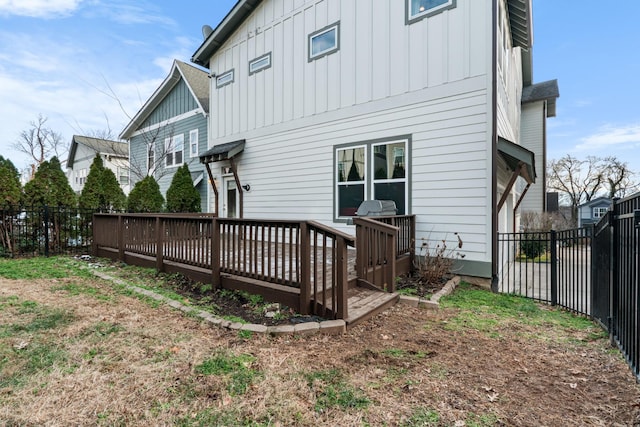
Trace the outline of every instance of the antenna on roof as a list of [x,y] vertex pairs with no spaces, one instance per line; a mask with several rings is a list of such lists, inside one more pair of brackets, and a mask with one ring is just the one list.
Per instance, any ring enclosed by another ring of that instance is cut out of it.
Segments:
[[213,31],[212,27],[208,25],[203,25],[202,30],[203,38],[206,40],[208,37]]

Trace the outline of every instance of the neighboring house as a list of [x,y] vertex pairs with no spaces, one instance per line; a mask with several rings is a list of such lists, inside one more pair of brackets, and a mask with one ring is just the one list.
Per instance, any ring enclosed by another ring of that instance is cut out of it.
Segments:
[[80,193],[84,186],[91,165],[98,153],[102,158],[104,167],[112,170],[118,181],[124,193],[128,194],[130,189],[129,180],[129,161],[128,144],[124,142],[115,141],[85,136],[73,135],[66,166],[67,168],[67,178],[72,188],[76,193]]
[[[536,154],[522,145],[522,133],[532,115],[537,122],[551,114],[549,103],[555,98],[531,97],[532,102],[547,102],[545,115],[522,114],[522,92],[532,83],[532,18],[531,0],[399,0],[376,2],[374,7],[360,7],[360,2],[349,0],[239,0],[220,24],[208,34],[191,59],[211,71],[211,102],[209,128],[209,150],[200,156],[210,166],[217,197],[211,197],[211,211],[219,209],[221,216],[282,219],[313,219],[354,235],[354,228],[347,223],[363,200],[388,199],[395,200],[399,214],[416,214],[418,247],[422,238],[432,240],[432,246],[458,232],[464,242],[461,274],[498,278],[497,233],[514,229],[521,195],[517,181],[536,183]],[[544,145],[544,126],[537,142]]]
[[612,199],[605,197],[599,197],[584,203],[578,206],[578,227],[584,227],[598,222],[612,206]]
[[120,138],[128,141],[131,159],[131,187],[148,175],[153,175],[158,182],[162,193],[165,197],[176,170],[186,162],[189,166],[193,181],[201,196],[202,210],[206,211],[209,204],[207,196],[207,179],[204,174],[205,168],[200,162],[199,155],[207,149],[207,118],[209,107],[209,79],[207,73],[191,65],[175,60],[168,76],[121,133]]
[[522,93],[520,144],[535,153],[535,168],[538,175],[536,183],[531,185],[522,200],[520,207],[520,212],[535,212],[540,213],[545,212],[558,205],[548,206],[546,183],[546,118],[556,116],[556,100],[559,96],[557,80],[553,80],[532,85],[530,81],[525,81],[525,86]]

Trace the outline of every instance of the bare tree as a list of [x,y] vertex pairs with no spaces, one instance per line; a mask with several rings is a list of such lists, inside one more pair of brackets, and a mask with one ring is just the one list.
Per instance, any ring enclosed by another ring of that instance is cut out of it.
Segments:
[[627,195],[638,191],[638,183],[634,180],[636,175],[629,167],[627,162],[623,162],[615,157],[611,156],[603,159],[604,165],[605,184],[609,198],[620,197],[624,197]]
[[548,188],[559,192],[561,197],[572,206],[572,220],[576,219],[578,205],[591,200],[596,196],[621,197],[639,187],[633,180],[635,175],[629,168],[626,162],[623,162],[612,156],[604,158],[590,156],[583,160],[567,155],[557,160],[552,160],[549,164],[547,174],[548,180],[547,184]]
[[19,139],[11,146],[16,150],[29,156],[32,163],[29,165],[30,169],[30,178],[34,177],[39,165],[48,159],[54,156],[59,158],[66,150],[61,134],[55,132],[50,128],[46,127],[47,117],[39,114],[37,120],[30,122],[30,128],[21,132]]

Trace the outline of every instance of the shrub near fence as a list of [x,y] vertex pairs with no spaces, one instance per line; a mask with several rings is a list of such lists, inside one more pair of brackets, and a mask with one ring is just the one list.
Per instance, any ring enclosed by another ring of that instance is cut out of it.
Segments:
[[6,257],[69,254],[90,254],[92,238],[92,217],[95,210],[64,207],[36,206],[38,207],[5,207],[0,209],[0,257]]

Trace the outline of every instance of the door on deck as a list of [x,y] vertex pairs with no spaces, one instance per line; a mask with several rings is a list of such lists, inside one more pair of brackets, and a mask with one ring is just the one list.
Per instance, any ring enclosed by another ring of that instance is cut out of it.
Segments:
[[239,203],[238,190],[235,181],[233,177],[223,177],[223,194],[224,198],[223,209],[223,213],[224,217],[231,218],[237,218],[239,211]]

